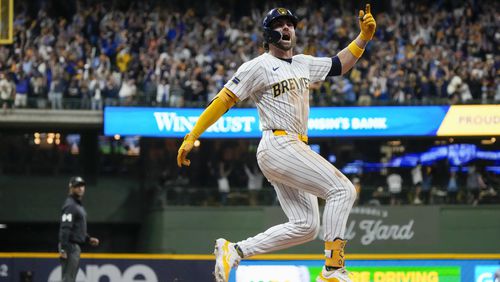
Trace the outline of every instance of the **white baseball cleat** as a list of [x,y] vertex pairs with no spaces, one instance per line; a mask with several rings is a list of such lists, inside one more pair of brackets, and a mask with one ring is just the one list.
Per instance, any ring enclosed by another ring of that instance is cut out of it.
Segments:
[[234,247],[234,244],[222,238],[216,240],[214,252],[216,259],[214,274],[216,282],[228,282],[229,276],[231,269],[238,266],[241,259],[238,253]]
[[322,272],[317,276],[316,282],[352,282],[348,275],[348,271],[344,268],[340,268],[335,270],[329,271],[326,270],[324,266],[323,267]]

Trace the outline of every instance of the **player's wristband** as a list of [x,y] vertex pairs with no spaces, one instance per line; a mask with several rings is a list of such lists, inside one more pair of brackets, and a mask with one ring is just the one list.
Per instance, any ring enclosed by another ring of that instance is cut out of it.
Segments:
[[356,41],[352,41],[348,46],[349,51],[353,54],[352,55],[356,57],[356,58],[360,58],[362,55],[364,51],[365,50],[361,48],[354,42]]

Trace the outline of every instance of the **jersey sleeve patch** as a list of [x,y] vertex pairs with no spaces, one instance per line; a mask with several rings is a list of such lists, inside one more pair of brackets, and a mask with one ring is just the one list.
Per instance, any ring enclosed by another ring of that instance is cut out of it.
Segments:
[[235,76],[234,78],[233,76],[232,82],[236,85],[238,85],[240,81],[240,79],[239,78]]

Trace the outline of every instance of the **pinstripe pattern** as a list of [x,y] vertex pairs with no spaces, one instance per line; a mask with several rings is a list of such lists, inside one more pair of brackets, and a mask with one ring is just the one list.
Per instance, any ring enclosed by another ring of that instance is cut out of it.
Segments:
[[[320,220],[317,196],[325,199],[326,203],[323,215],[324,240],[331,241],[338,237],[343,239],[345,231],[347,218],[355,199],[355,189],[348,179],[331,164],[313,151],[305,144],[298,140],[297,134],[307,134],[309,111],[309,83],[324,80],[332,65],[332,58],[320,58],[304,55],[295,55],[290,63],[266,53],[241,66],[225,86],[241,100],[251,97],[258,109],[263,136],[258,148],[257,159],[262,172],[274,187],[283,210],[288,218],[288,222],[274,226],[255,236],[237,243],[247,257],[286,248],[313,240],[317,237],[320,225]],[[274,136],[272,129],[284,130],[289,134],[284,136]]]
[[331,241],[338,237],[343,239],[348,216],[355,199],[355,189],[348,179],[344,176],[332,165],[313,151],[306,145],[298,140],[297,135],[274,136],[271,131],[265,131],[257,152],[257,157],[261,170],[274,187],[281,205],[289,221],[283,224],[272,227],[264,232],[237,243],[248,256],[270,252],[314,240],[319,229],[319,213],[317,197],[327,199],[323,215],[324,241]]
[[306,79],[312,82],[324,80],[330,70],[332,62],[331,58],[326,57],[322,58],[318,58],[304,55],[297,55],[292,58],[292,63],[281,60],[267,53],[265,53],[258,57],[241,65],[233,77],[224,86],[230,90],[241,100],[251,98],[256,104],[259,114],[262,129],[282,129],[288,132],[293,132],[303,134],[307,134],[307,128],[309,113],[309,87],[296,88],[280,95],[276,97],[273,93],[272,85],[279,83],[285,80],[291,79],[297,82],[301,79]]

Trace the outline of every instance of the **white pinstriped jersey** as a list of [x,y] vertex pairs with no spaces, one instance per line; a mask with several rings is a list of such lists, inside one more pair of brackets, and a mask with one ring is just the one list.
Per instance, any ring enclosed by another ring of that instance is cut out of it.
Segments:
[[[297,137],[297,133],[306,135],[309,115],[309,83],[324,80],[332,68],[332,57],[321,58],[304,55],[293,56],[291,62],[277,58],[266,53],[240,66],[233,78],[224,85],[241,100],[251,97],[258,109],[263,134],[256,153],[258,164],[264,175],[274,187],[280,204],[288,218],[288,222],[271,227],[265,231],[236,243],[246,256],[262,254],[300,244],[315,239],[319,231],[320,217],[317,196],[326,200],[323,216],[324,241],[332,241],[336,238],[344,238],[347,219],[356,197],[355,189],[348,179],[329,162],[316,153]],[[287,135],[275,135],[271,129],[287,130]],[[334,65],[333,74],[339,69]]]
[[268,53],[265,53],[241,65],[233,77],[224,85],[241,100],[250,97],[255,103],[259,113],[262,130],[280,129],[291,133],[306,134],[309,114],[309,83],[324,80],[332,67],[332,59],[328,57],[315,57],[307,55],[294,55],[290,63],[285,60],[274,57]]

